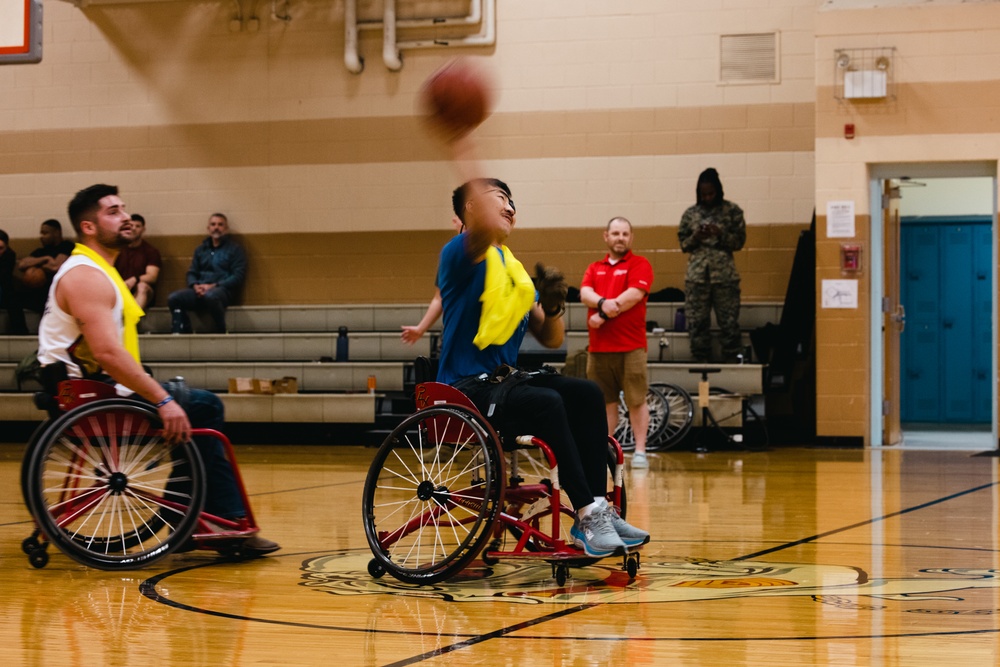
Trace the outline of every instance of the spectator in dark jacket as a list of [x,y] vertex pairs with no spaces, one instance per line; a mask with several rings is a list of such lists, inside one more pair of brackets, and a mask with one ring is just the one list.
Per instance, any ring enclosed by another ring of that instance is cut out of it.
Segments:
[[238,295],[246,278],[247,260],[244,249],[230,237],[227,217],[220,213],[213,213],[208,220],[208,237],[196,248],[186,279],[188,287],[171,293],[168,298],[168,305],[172,313],[172,333],[191,333],[191,327],[188,310],[206,310],[210,313],[216,332],[226,333],[225,311]]

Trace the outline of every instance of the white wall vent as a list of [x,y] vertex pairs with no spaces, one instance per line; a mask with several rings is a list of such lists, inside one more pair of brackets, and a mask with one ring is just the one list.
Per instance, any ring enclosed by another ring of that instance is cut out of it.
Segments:
[[722,35],[720,41],[720,82],[725,83],[775,83],[779,81],[778,62],[778,33],[766,33]]

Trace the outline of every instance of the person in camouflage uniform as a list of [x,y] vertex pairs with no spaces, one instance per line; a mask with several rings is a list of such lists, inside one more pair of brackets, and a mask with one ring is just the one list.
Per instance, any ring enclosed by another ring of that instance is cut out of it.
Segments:
[[729,363],[736,362],[742,349],[738,320],[740,304],[740,278],[732,254],[744,247],[746,232],[743,211],[737,204],[724,199],[723,188],[716,169],[708,168],[699,175],[696,191],[696,204],[687,209],[681,219],[678,233],[681,250],[690,255],[686,276],[686,296],[685,307],[692,357],[696,362],[707,363],[711,357],[710,312],[714,308],[721,335],[723,361]]

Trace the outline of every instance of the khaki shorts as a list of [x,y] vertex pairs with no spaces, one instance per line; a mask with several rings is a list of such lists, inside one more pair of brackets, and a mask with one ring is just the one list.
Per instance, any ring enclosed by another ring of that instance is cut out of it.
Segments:
[[645,402],[648,389],[647,353],[644,348],[627,352],[592,353],[588,354],[587,377],[598,385],[602,390],[606,404],[619,402],[619,393],[624,390],[626,405],[635,406]]

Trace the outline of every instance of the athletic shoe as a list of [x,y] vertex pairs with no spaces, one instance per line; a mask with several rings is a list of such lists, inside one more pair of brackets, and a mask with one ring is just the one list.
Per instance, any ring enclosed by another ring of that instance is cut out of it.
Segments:
[[626,549],[625,544],[618,535],[611,521],[610,513],[599,507],[583,518],[577,518],[570,532],[575,544],[585,552],[587,556],[601,558],[615,554],[622,555]]
[[631,548],[643,545],[650,541],[650,534],[646,531],[642,530],[631,525],[624,520],[619,515],[606,501],[602,500],[602,508],[594,511],[605,511],[609,516],[611,525],[615,530],[622,542],[629,548]]
[[637,452],[633,454],[631,462],[631,467],[635,469],[645,469],[649,467],[648,459],[644,452]]
[[244,556],[252,558],[262,556],[276,551],[282,548],[277,543],[259,536],[258,534],[246,539],[240,547],[240,550]]

